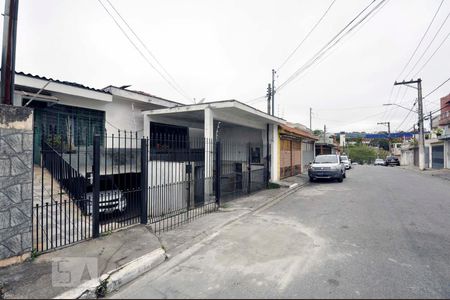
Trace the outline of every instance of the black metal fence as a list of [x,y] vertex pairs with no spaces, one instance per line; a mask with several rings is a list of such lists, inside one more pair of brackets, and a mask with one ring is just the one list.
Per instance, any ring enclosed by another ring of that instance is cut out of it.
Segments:
[[148,174],[149,178],[148,185],[148,211],[149,221],[156,232],[170,229],[205,214],[216,210],[220,205],[221,201],[227,201],[256,191],[265,188],[268,182],[268,165],[267,147],[261,144],[238,143],[234,141],[215,141],[210,139],[171,135],[155,135],[150,137],[149,142]]
[[[120,228],[139,223],[145,224],[149,223],[156,233],[173,228],[203,215],[217,210],[221,203],[253,192],[265,188],[268,182],[269,158],[266,145],[260,144],[248,144],[184,136],[166,135],[153,135],[146,139],[138,137],[137,133],[119,131],[117,134],[90,135],[84,136],[79,131],[73,136],[63,136],[55,131],[45,132],[41,130],[40,134],[35,136],[35,150],[40,153],[40,159],[35,163],[34,174],[33,233],[33,250],[41,252],[105,234]],[[90,136],[94,136],[92,141],[88,141]]]
[[35,137],[35,151],[40,152],[40,159],[35,163],[34,172],[33,227],[33,249],[38,252],[45,251],[62,246],[101,235],[119,228],[146,221],[146,209],[142,209],[143,203],[147,204],[146,189],[142,189],[141,166],[146,166],[146,161],[142,165],[141,158],[146,159],[147,155],[141,155],[141,151],[146,152],[145,141],[138,137],[136,133],[128,132],[120,132],[110,135],[95,135],[79,132],[72,136],[68,130],[62,133],[55,130],[45,131],[41,129]]

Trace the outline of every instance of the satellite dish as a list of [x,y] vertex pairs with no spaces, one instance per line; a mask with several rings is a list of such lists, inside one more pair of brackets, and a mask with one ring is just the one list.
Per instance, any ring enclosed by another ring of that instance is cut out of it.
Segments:
[[202,103],[207,99],[203,98],[197,103],[200,104]]

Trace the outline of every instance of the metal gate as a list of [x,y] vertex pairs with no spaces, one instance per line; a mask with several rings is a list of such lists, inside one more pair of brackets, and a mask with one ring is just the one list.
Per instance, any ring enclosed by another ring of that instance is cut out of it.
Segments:
[[116,229],[139,223],[145,224],[150,223],[155,231],[167,230],[196,218],[201,215],[218,210],[221,200],[226,201],[264,188],[268,185],[269,156],[267,144],[249,144],[188,138],[186,136],[160,135],[152,136],[148,139],[139,138],[137,133],[119,131],[115,134],[82,134],[81,129],[74,134],[72,129],[62,132],[55,129],[48,131],[42,129],[34,134],[38,145],[35,149],[39,154],[34,166],[33,231],[33,251],[42,252],[91,238],[95,238]]
[[[37,252],[41,252],[101,235],[110,231],[146,220],[146,204],[145,189],[141,189],[141,180],[145,180],[146,168],[142,177],[141,165],[146,166],[146,155],[141,156],[141,151],[146,151],[146,140],[139,139],[136,133],[119,131],[116,135],[96,135],[91,133],[83,135],[81,129],[74,135],[72,130],[62,132],[55,128],[49,131],[36,130],[35,139],[35,155],[39,158],[34,166],[33,229],[33,249]],[[145,159],[143,165],[141,159]]]
[[156,233],[176,227],[200,216],[217,210],[220,205],[221,201],[228,201],[267,187],[268,166],[266,154],[264,157],[264,145],[248,144],[225,141],[216,142],[205,138],[191,138],[187,136],[165,135],[155,135],[150,137],[149,162],[149,174],[148,209],[149,221]]
[[444,146],[442,145],[438,145],[440,146],[432,146],[432,168],[435,169],[440,169],[444,168]]
[[300,174],[301,172],[302,164],[301,151],[302,145],[301,141],[294,140],[290,139],[285,139],[281,138],[280,141],[280,177],[284,178]]

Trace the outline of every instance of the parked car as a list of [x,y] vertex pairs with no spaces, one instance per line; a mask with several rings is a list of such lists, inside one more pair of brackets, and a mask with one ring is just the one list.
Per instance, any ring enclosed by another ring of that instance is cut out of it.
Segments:
[[400,163],[398,158],[394,156],[388,156],[385,161],[385,166],[400,166]]
[[308,171],[309,178],[311,182],[317,179],[335,179],[339,182],[342,182],[345,177],[346,179],[346,170],[344,164],[341,160],[339,155],[318,155],[315,159],[310,165]]
[[[110,190],[106,191],[99,191],[99,213],[105,214],[115,212],[124,212],[127,206],[127,201],[125,195],[119,190]],[[93,212],[93,203],[92,201],[93,197],[93,193],[86,193],[86,199],[78,200],[78,204],[81,209],[85,215],[91,215]]]
[[340,156],[340,158],[344,165],[346,170],[351,169],[351,163],[349,158],[347,157],[349,156]]
[[374,165],[377,166],[383,166],[385,165],[385,161],[382,159],[378,158],[374,161]]

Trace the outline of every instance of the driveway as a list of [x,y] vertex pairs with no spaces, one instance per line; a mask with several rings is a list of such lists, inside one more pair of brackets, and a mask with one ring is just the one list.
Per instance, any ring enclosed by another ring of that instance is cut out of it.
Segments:
[[331,182],[312,183],[274,205],[226,226],[216,235],[206,240],[182,259],[173,258],[165,264],[144,275],[112,296],[123,298],[294,298],[450,298],[450,187],[448,181],[393,167],[358,166],[347,173],[347,178],[343,183]]

